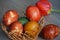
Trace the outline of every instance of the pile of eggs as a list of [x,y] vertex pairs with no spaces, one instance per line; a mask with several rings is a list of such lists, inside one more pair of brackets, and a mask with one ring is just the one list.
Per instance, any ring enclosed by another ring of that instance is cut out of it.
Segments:
[[[42,14],[39,9],[40,9],[40,7],[39,4],[40,2],[37,3],[36,6],[29,6],[27,7],[25,15],[26,17],[19,17],[19,15],[18,12],[16,10],[9,10],[5,12],[5,14],[3,15],[3,23],[6,26],[6,28],[8,28],[9,29],[9,32],[13,32],[19,34],[19,33],[21,34],[25,32],[27,32],[27,34],[30,34],[30,35],[35,36],[40,30],[39,28],[42,27],[39,25],[39,22],[41,20],[42,17],[42,15],[46,15],[46,14],[44,14],[44,12]],[[59,27],[56,25],[55,24],[47,24],[46,26],[43,27],[43,29],[41,30],[41,34],[43,36],[44,39],[53,39],[59,35]],[[39,7],[39,8],[38,7]],[[45,13],[46,13],[46,12]],[[48,14],[47,14],[48,15]]]

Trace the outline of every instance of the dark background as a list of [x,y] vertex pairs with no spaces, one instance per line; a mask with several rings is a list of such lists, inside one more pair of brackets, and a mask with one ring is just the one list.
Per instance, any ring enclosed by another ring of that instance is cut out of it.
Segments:
[[[0,0],[0,24],[2,21],[2,17],[5,12],[10,9],[14,9],[18,12],[20,16],[24,16],[25,11],[27,6],[31,5],[35,5],[35,3],[39,0]],[[46,24],[51,24],[49,23],[55,24],[59,26],[60,26],[60,13],[53,12],[52,11],[50,15],[45,17]],[[51,2],[54,9],[60,10],[60,0],[48,0]],[[1,25],[0,28],[0,40],[9,40],[9,39],[6,35],[1,29]],[[56,40],[60,40],[60,35],[56,38],[54,39]],[[39,40],[42,40],[44,39],[41,39],[39,36]]]

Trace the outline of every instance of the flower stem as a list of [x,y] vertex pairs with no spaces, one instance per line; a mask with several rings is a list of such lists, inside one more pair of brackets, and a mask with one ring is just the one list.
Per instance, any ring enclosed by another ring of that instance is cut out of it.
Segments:
[[50,10],[53,12],[60,12],[60,10],[52,9]]

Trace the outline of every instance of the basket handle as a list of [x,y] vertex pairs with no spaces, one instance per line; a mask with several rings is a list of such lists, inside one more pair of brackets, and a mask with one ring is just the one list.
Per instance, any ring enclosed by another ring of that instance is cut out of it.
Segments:
[[7,35],[8,33],[8,32],[6,28],[6,26],[4,26],[1,22],[2,29]]

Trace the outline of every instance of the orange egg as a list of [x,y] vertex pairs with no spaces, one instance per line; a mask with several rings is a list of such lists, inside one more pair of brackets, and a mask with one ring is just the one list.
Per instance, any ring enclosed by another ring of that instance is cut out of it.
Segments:
[[34,21],[32,21],[28,22],[27,24],[25,24],[24,28],[24,32],[25,32],[30,35],[34,37],[36,36],[39,31],[39,29],[40,27],[38,23]]

